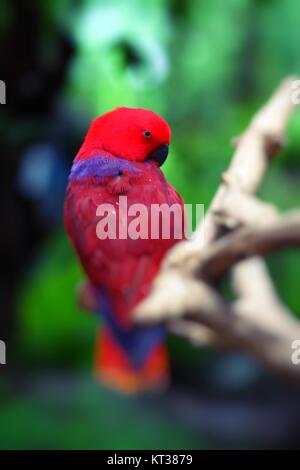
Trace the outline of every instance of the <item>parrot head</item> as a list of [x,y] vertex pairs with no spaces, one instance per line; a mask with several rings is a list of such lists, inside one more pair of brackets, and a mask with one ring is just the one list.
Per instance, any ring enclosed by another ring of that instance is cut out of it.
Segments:
[[91,124],[82,146],[77,154],[76,159],[86,159],[93,155],[98,151],[105,151],[117,157],[136,162],[153,161],[159,166],[163,164],[167,157],[171,134],[170,127],[164,119],[152,111],[140,108],[132,108],[120,107],[95,119]]

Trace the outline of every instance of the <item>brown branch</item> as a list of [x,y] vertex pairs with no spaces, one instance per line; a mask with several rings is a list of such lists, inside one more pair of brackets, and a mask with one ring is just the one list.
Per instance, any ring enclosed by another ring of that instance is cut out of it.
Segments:
[[[244,352],[252,355],[273,370],[299,382],[300,378],[300,368],[291,363],[291,346],[293,341],[300,338],[300,323],[292,317],[284,316],[284,321],[276,322],[264,321],[265,308],[271,308],[273,303],[256,303],[253,298],[253,309],[245,313],[244,306],[237,304],[231,308],[215,290],[201,281],[181,277],[179,273],[173,273],[160,280],[155,286],[151,298],[146,299],[142,305],[142,309],[138,310],[136,315],[138,324],[149,325],[159,321],[170,325],[170,320],[175,326],[179,319],[183,328],[181,332],[176,331],[176,327],[172,331],[180,334],[195,344],[203,344],[203,324],[205,328],[204,331],[210,331],[210,345],[214,347],[220,347]],[[252,305],[247,303],[247,308]]]
[[[234,212],[232,216],[249,213],[250,194],[255,194],[260,185],[271,159],[285,143],[284,132],[290,117],[296,108],[291,99],[292,84],[297,77],[290,77],[285,79],[275,93],[266,104],[254,117],[245,131],[235,144],[236,149],[228,169],[222,176],[222,183],[218,189],[206,214],[205,219],[196,231],[194,240],[176,245],[167,255],[163,266],[182,265],[186,257],[190,258],[201,246],[200,240],[204,240],[205,247],[222,234],[222,225],[216,216],[228,215],[230,206]],[[245,206],[246,195],[249,203]]]
[[238,295],[238,300],[234,303],[234,308],[238,310],[241,315],[247,316],[253,320],[259,321],[260,324],[265,324],[265,328],[269,328],[278,334],[284,329],[289,327],[298,329],[299,325],[298,321],[292,314],[286,306],[284,306],[278,297],[268,273],[266,266],[262,258],[255,257],[236,265],[232,278],[234,287]]
[[[255,199],[253,195],[260,185],[270,161],[285,142],[284,131],[295,108],[291,99],[291,94],[293,78],[287,78],[270,100],[255,116],[244,133],[235,143],[236,150],[228,170],[222,177],[222,182],[207,213],[205,222],[198,227],[194,239],[177,245],[167,255],[149,297],[139,305],[136,311],[137,323],[142,324],[162,321],[167,323],[170,330],[187,338],[196,344],[205,342],[214,346],[234,348],[252,354],[269,367],[300,381],[300,369],[291,364],[291,346],[293,339],[300,339],[300,324],[281,303],[274,290],[263,261],[258,258],[251,258],[244,262],[239,261],[257,254],[264,255],[283,247],[300,245],[300,215],[297,211],[281,218],[275,208]],[[211,285],[231,268],[233,272],[233,285],[239,297],[231,307]],[[204,229],[204,246],[200,243]],[[232,234],[225,234],[234,230]]]
[[197,275],[210,282],[215,282],[234,266],[238,262],[246,258],[257,255],[265,256],[277,250],[289,247],[296,247],[300,246],[300,210],[291,212],[276,220],[270,223],[262,223],[261,221],[259,226],[253,225],[246,226],[217,240],[216,242],[208,246],[206,250],[198,253],[197,259],[198,265]]
[[[226,195],[229,189],[235,188],[242,192],[253,194],[257,191],[270,162],[270,160],[285,143],[285,130],[289,119],[296,107],[292,102],[291,97],[292,84],[295,79],[293,76],[285,80],[266,104],[255,116],[250,123],[247,129],[239,139],[236,145],[236,150],[228,170],[223,175],[223,183],[218,190],[213,200],[207,215],[205,223],[205,243],[209,243],[213,239],[217,238],[218,228],[213,219],[213,212],[222,210]],[[238,197],[233,203],[239,205]]]

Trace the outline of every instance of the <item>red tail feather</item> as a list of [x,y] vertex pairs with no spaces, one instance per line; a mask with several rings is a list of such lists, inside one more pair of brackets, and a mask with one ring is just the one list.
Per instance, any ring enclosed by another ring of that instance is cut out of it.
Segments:
[[109,387],[127,393],[136,393],[148,390],[161,390],[167,386],[169,379],[169,362],[168,355],[165,345],[160,345],[154,349],[141,368],[137,369],[131,365],[122,348],[116,343],[109,330],[105,329],[99,333],[96,346],[96,376]]

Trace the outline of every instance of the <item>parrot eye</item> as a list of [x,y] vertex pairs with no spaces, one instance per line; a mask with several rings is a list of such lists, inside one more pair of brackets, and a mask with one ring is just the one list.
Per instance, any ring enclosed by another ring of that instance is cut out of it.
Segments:
[[151,132],[149,131],[144,131],[143,133],[145,138],[149,139],[151,136]]

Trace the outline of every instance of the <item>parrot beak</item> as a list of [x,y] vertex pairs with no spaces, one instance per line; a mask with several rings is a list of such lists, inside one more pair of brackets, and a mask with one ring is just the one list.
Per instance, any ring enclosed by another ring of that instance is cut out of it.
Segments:
[[157,166],[162,166],[168,156],[169,146],[168,144],[165,144],[158,148],[149,155],[148,160],[150,160],[155,162],[159,165]]

